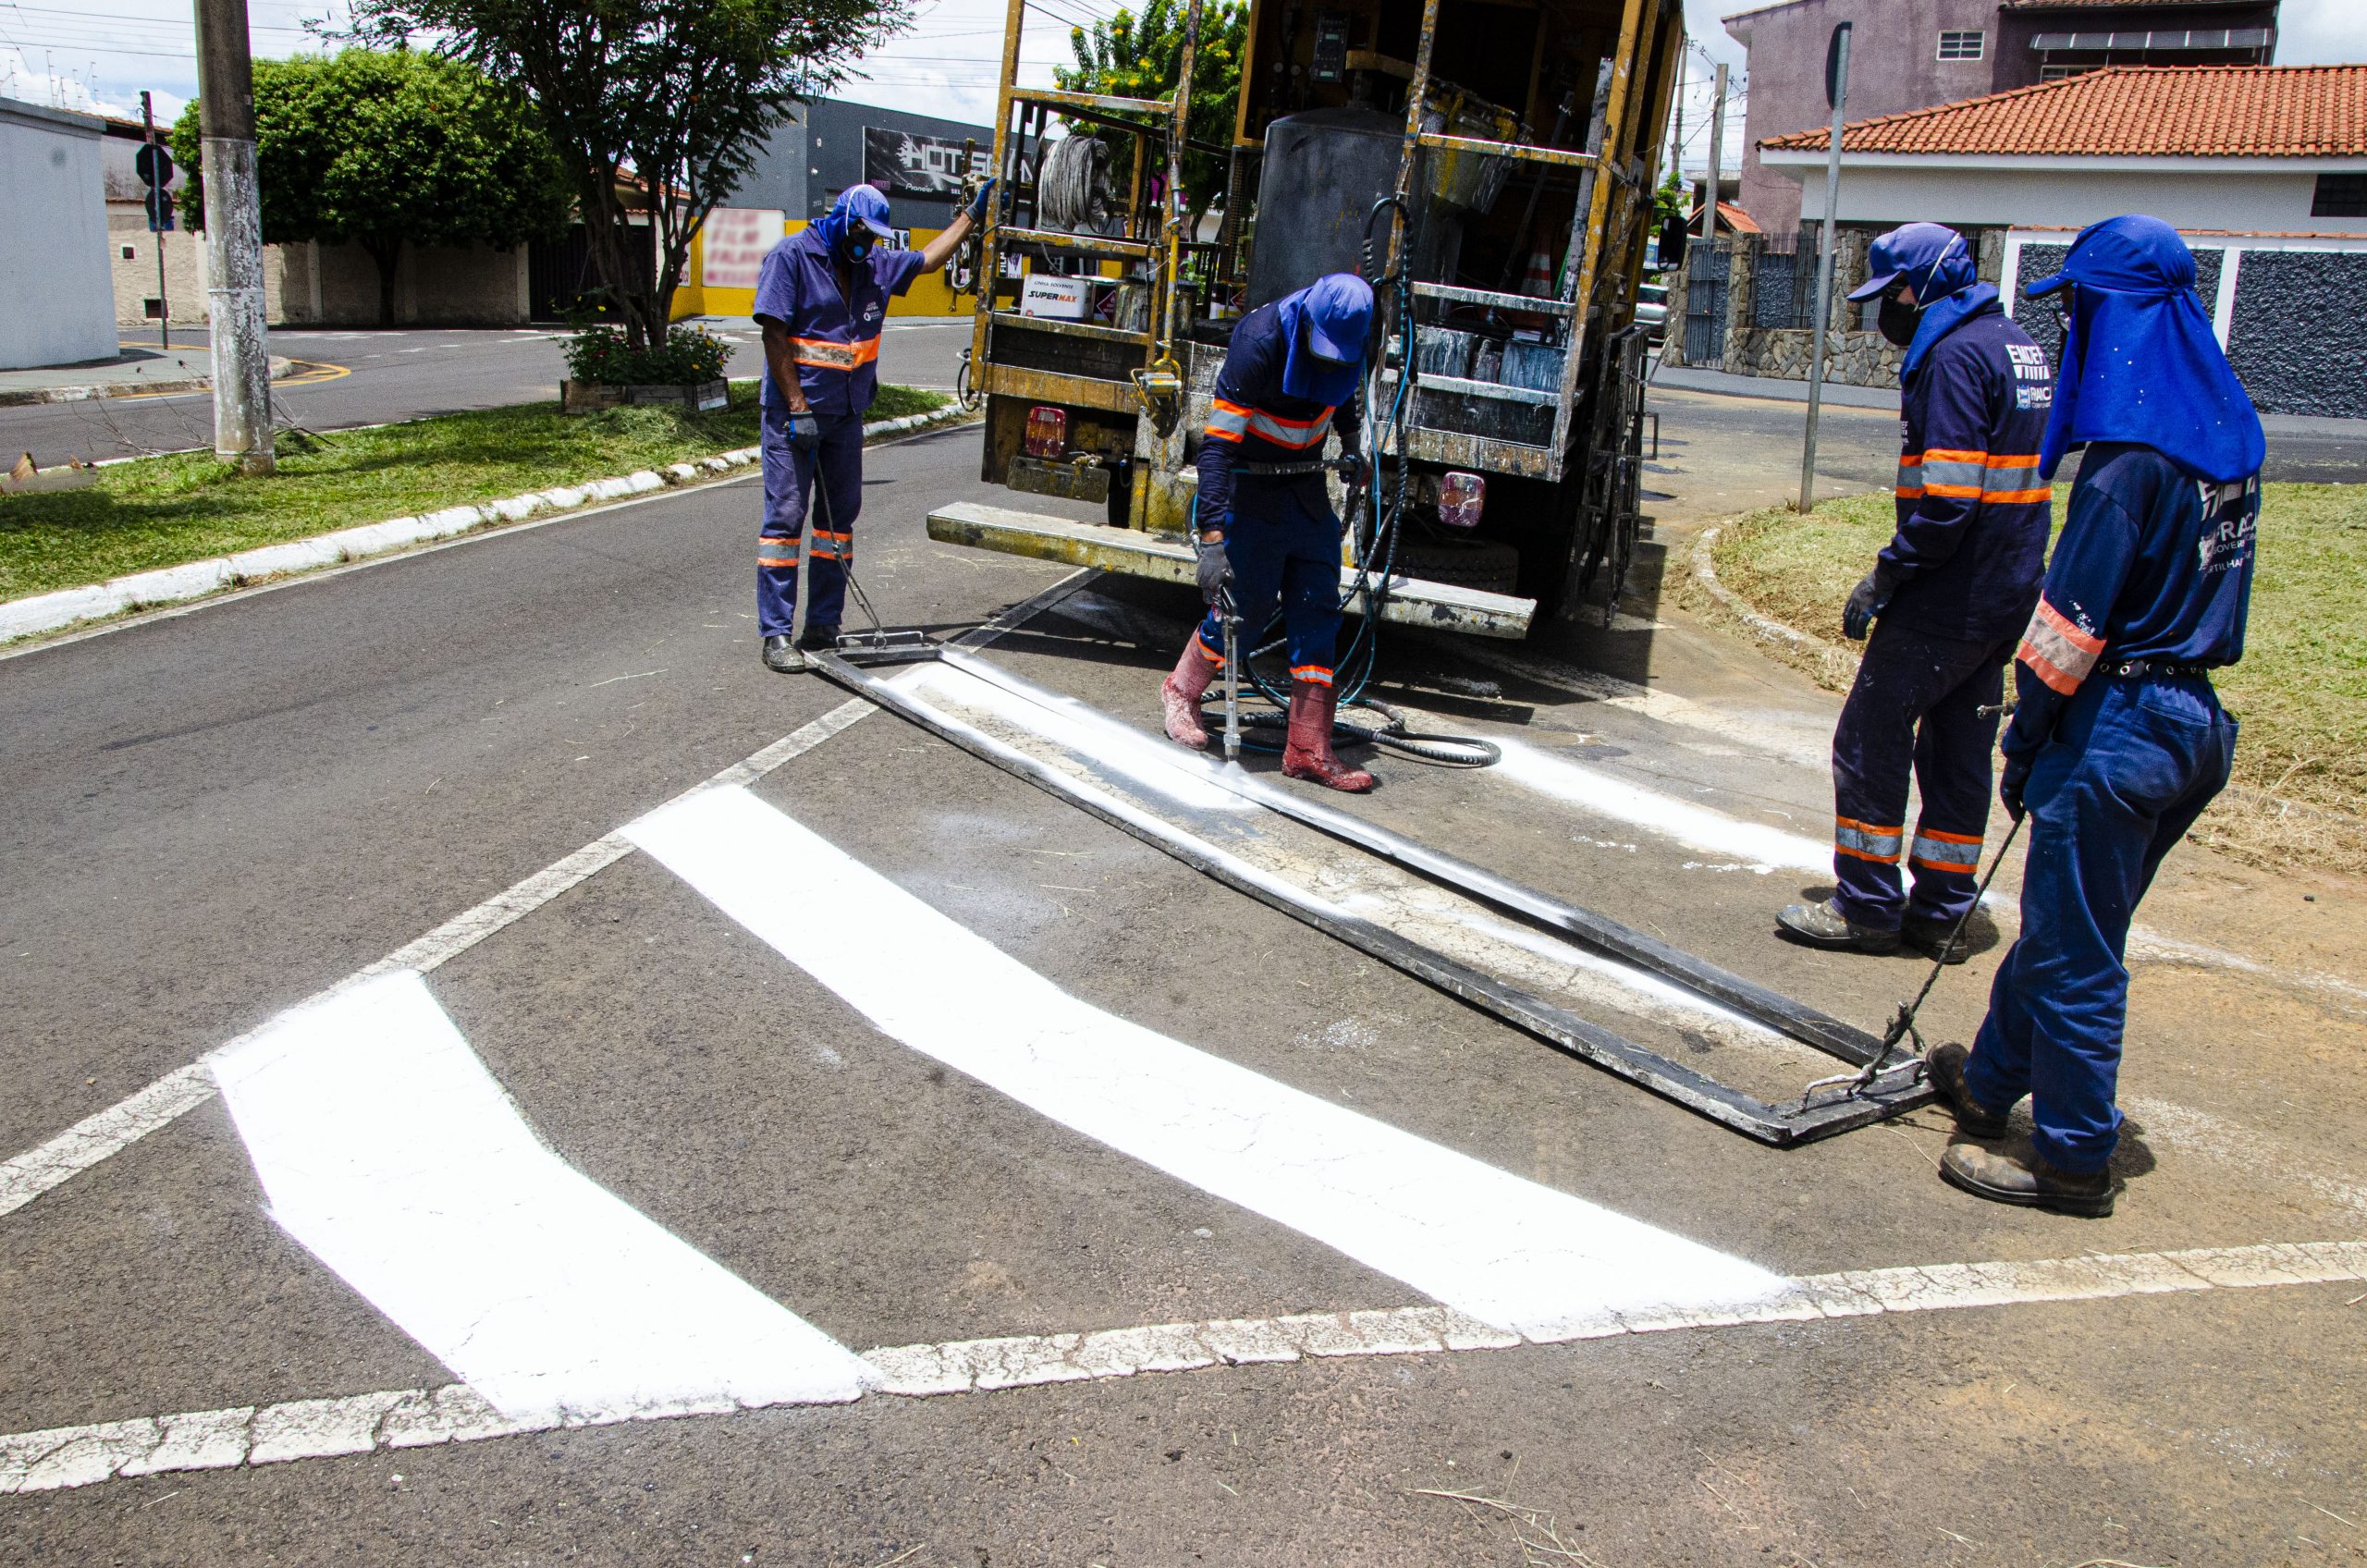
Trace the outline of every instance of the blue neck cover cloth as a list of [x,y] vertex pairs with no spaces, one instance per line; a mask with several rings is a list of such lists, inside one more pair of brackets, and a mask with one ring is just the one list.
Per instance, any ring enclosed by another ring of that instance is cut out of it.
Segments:
[[[1359,383],[1374,302],[1372,288],[1354,274],[1334,273],[1280,300],[1278,310],[1288,345],[1282,386],[1286,396],[1337,407],[1347,402]],[[1321,349],[1336,350],[1336,354],[1322,355]]]
[[1914,375],[1932,348],[1958,325],[1997,303],[2000,297],[1994,286],[1985,283],[1974,283],[1939,299],[1921,312],[1915,337],[1909,347],[1901,372],[1902,382]]
[[2189,477],[2216,484],[2242,480],[2259,472],[2264,458],[2264,435],[2254,407],[2226,358],[2194,289],[2196,275],[2192,253],[2173,227],[2156,218],[2127,214],[2091,226],[2077,237],[2061,273],[2030,287],[2033,299],[2074,286],[2073,328],[2066,337],[2051,416],[2041,454],[2042,472],[2050,481],[2066,453],[2089,442],[2125,442],[2149,446]]

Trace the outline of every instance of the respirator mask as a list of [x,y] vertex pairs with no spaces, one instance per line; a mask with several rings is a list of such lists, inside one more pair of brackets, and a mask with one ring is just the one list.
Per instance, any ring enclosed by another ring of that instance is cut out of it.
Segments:
[[1878,331],[1892,344],[1905,349],[1911,345],[1918,330],[1924,307],[1918,303],[1910,303],[1905,299],[1903,290],[1895,290],[1883,296],[1880,303],[1877,319]]

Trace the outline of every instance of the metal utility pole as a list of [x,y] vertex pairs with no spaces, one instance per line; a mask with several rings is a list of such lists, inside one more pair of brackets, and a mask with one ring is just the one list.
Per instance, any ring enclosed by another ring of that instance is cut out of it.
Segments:
[[215,417],[216,457],[252,476],[271,473],[274,462],[251,51],[246,0],[196,0],[196,28]]
[[159,178],[148,181],[153,193],[148,198],[151,228],[154,235],[159,290],[160,347],[169,351],[169,298],[166,283],[165,238],[171,217],[170,197],[166,191],[170,178],[171,160],[157,143],[151,92],[143,90],[140,95],[148,168],[142,174],[154,173]]
[[1717,211],[1722,186],[1723,146],[1729,77],[1729,66],[1720,62],[1715,70],[1712,116],[1710,128],[1708,194],[1704,205],[1702,239],[1714,239]]
[[1852,23],[1844,20],[1834,27],[1828,51],[1826,84],[1833,115],[1826,180],[1825,202],[1813,312],[1813,335],[1799,507],[1801,513],[1809,512],[1813,504],[1815,458],[1835,247],[1837,200],[1846,116],[1846,83]]

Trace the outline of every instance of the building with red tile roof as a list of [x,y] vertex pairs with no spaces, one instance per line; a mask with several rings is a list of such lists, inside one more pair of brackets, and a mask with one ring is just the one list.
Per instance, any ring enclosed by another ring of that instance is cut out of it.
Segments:
[[[2247,233],[2367,235],[2367,65],[2301,67],[2117,67],[1921,110],[1853,121],[1844,130],[1839,217],[1844,222],[1883,225],[1925,218],[1967,227],[2067,227],[2131,210],[2152,213],[2185,229]],[[1829,131],[1819,129],[1767,139],[1757,149],[1764,167],[1804,184],[1803,217],[1821,219]]]

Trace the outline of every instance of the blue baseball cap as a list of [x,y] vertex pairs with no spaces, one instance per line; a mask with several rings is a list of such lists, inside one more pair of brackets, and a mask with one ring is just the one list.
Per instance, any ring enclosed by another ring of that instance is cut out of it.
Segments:
[[860,184],[848,188],[838,200],[837,209],[852,222],[858,222],[881,239],[891,239],[894,234],[889,200],[877,187],[869,184]]
[[1917,289],[1919,300],[1934,291],[1929,287],[1941,263],[1963,245],[1962,237],[1954,229],[1932,222],[1911,223],[1883,234],[1872,242],[1868,252],[1869,279],[1846,297],[1852,301],[1862,301],[1886,293],[1902,281],[1915,282],[1910,274],[1924,273],[1923,283]]

